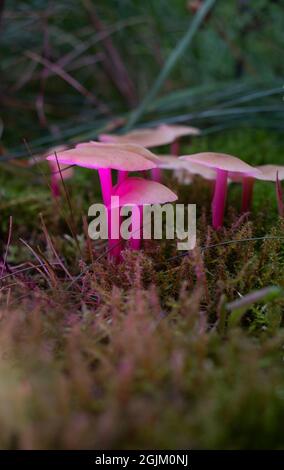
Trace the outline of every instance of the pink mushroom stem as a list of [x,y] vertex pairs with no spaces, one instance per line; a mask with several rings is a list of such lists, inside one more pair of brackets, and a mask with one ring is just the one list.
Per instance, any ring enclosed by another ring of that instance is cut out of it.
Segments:
[[143,224],[143,206],[135,206],[133,211],[132,214],[132,220],[131,218],[132,224],[131,229],[134,236],[131,237],[129,241],[129,245],[132,250],[139,250],[141,246],[142,222]]
[[127,177],[128,176],[128,172],[127,171],[119,170],[118,171],[118,176],[117,183],[119,184],[123,182]]
[[111,169],[107,168],[108,169],[98,169],[99,176],[101,185],[102,196],[104,204],[108,207],[108,237],[109,255],[115,260],[117,259],[120,253],[120,240],[119,236],[114,238],[112,236],[112,226],[113,220],[115,220],[112,216],[112,210],[110,205],[111,201],[112,189],[112,180]]
[[115,262],[119,262],[121,257],[122,245],[122,240],[120,234],[120,227],[121,223],[120,208],[118,207],[113,207],[109,212],[109,243],[110,255]]
[[151,178],[152,180],[160,183],[162,179],[162,172],[160,168],[153,168],[151,171]]
[[112,187],[112,182],[111,169],[107,168],[102,168],[104,169],[98,169],[98,172],[100,180],[102,195],[103,201],[106,206],[109,206],[111,201]]
[[223,226],[223,222],[225,209],[227,196],[227,189],[228,171],[217,169],[217,174],[213,199],[212,204],[212,224],[214,229],[216,230]]
[[253,193],[255,178],[249,176],[245,176],[243,177],[242,186],[242,205],[241,209],[242,213],[250,212],[252,203]]
[[175,156],[178,156],[179,155],[180,145],[179,141],[177,138],[176,140],[172,142],[171,147],[171,154]]

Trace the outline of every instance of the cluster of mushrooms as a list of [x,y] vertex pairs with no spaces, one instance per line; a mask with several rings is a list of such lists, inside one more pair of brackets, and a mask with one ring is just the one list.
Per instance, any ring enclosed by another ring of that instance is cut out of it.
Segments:
[[[177,200],[177,195],[161,183],[163,169],[174,170],[177,174],[181,172],[189,176],[188,180],[194,175],[198,175],[205,179],[216,182],[212,202],[212,226],[216,231],[223,226],[223,222],[229,182],[238,182],[242,184],[242,212],[249,212],[251,205],[255,180],[270,181],[275,183],[279,212],[283,216],[283,204],[280,181],[284,179],[284,166],[274,165],[266,165],[254,167],[234,156],[220,153],[208,152],[179,156],[179,141],[181,137],[199,135],[200,131],[194,127],[164,124],[152,129],[138,129],[123,135],[103,134],[99,136],[99,141],[92,141],[78,144],[72,149],[59,149],[46,157],[52,169],[51,185],[53,196],[59,196],[60,179],[72,177],[73,165],[97,170],[100,179],[102,198],[105,206],[109,208],[109,250],[114,258],[119,259],[123,245],[118,228],[115,239],[111,238],[111,218],[110,204],[111,196],[119,196],[119,206],[134,206],[140,209],[132,212],[131,229],[133,236],[129,241],[129,247],[133,249],[139,249],[141,243],[140,234],[136,235],[135,227],[143,227],[141,207],[146,204],[162,204]],[[151,152],[149,148],[157,147],[171,145],[170,155],[157,155]],[[143,177],[131,176],[132,172],[142,172]],[[117,172],[115,185],[113,181],[113,169]],[[146,177],[149,169],[151,178]]]

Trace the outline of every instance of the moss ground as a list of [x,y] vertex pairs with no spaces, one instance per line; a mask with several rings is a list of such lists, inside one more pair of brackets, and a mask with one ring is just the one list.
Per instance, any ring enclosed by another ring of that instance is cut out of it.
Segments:
[[[40,172],[48,169],[43,165],[29,169],[11,164],[1,166],[0,183],[1,237],[7,241],[11,219],[12,227],[7,259],[11,270],[3,269],[0,294],[0,448],[115,448],[237,448],[284,448],[282,425],[284,417],[284,336],[283,323],[284,299],[280,296],[263,298],[246,305],[237,323],[231,321],[227,303],[267,286],[284,286],[284,223],[277,215],[274,185],[257,182],[252,213],[249,217],[239,217],[240,187],[231,186],[225,228],[215,234],[210,228],[210,186],[198,178],[189,186],[179,186],[169,173],[165,175],[168,184],[178,191],[181,202],[198,203],[198,247],[189,256],[179,256],[173,242],[148,242],[141,253],[124,252],[124,260],[118,267],[106,261],[102,244],[87,244],[83,220],[88,208],[98,197],[98,184],[95,173],[78,169],[74,178],[67,183],[73,211],[72,218],[64,197],[59,207],[52,202],[46,180]],[[200,138],[183,147],[183,153],[210,150],[236,154],[252,164],[283,163],[284,147],[279,135],[260,130],[252,131],[239,130]],[[77,244],[70,229],[77,234]]]

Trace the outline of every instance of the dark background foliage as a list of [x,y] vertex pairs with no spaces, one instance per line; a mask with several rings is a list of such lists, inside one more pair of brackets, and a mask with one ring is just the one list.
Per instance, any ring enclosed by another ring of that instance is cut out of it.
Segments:
[[[89,0],[35,1],[20,1],[5,0],[1,27],[0,51],[1,57],[1,79],[0,98],[4,145],[18,152],[22,139],[45,145],[90,133],[92,135],[113,116],[124,115],[129,109],[134,108],[151,89],[155,79],[170,53],[174,50],[188,28],[198,7],[203,2],[179,0],[172,2],[165,0],[132,1],[128,0],[112,0],[97,2]],[[206,17],[191,44],[177,63],[161,91],[166,101],[152,103],[150,116],[145,117],[148,123],[162,117],[175,117],[203,108],[209,110],[221,101],[226,105],[236,98],[258,90],[265,91],[282,87],[283,67],[283,37],[284,23],[283,6],[280,1],[252,0],[218,0]],[[268,103],[276,107],[273,121],[264,114],[262,124],[280,126],[281,95],[279,90]],[[229,118],[233,123],[241,117],[242,124],[245,117],[233,111]],[[228,115],[213,119],[213,124],[228,123]],[[207,118],[201,122],[203,129],[212,123]],[[252,116],[259,125],[259,115],[249,114],[249,121]]]

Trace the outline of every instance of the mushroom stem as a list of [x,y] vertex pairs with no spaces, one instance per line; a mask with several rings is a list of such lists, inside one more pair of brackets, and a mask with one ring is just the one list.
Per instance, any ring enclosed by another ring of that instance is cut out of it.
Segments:
[[109,253],[110,257],[116,259],[120,252],[119,239],[115,238],[112,238],[112,224],[114,223],[114,219],[112,216],[112,211],[111,204],[112,184],[112,180],[111,169],[107,168],[108,169],[98,169],[99,178],[100,178],[102,196],[104,204],[108,209],[108,239]]
[[278,212],[279,216],[284,218],[284,209],[283,192],[282,188],[278,173],[277,171],[276,182],[276,194],[277,200]]
[[213,199],[212,204],[212,224],[214,229],[216,230],[222,227],[223,223],[227,194],[227,189],[228,171],[217,169],[217,174]]
[[242,204],[241,211],[242,213],[249,212],[251,209],[253,193],[255,178],[248,176],[244,176],[242,182]]
[[128,176],[128,172],[127,171],[119,170],[118,169],[118,174],[117,183],[119,184],[123,182],[127,177]]
[[52,195],[55,199],[59,197],[60,195],[60,189],[58,181],[54,175],[52,175],[51,178],[51,189]]
[[132,214],[131,223],[132,221],[131,230],[133,235],[130,239],[129,241],[129,245],[132,250],[139,250],[141,245],[141,231],[142,225],[143,211],[143,207],[141,206],[133,206],[132,210]]
[[111,201],[112,186],[112,182],[111,169],[107,168],[103,168],[105,169],[98,169],[99,178],[100,178],[101,189],[103,201],[106,206],[110,206],[109,205]]
[[171,154],[175,156],[178,156],[179,154],[180,144],[178,139],[176,139],[176,140],[172,142],[171,147]]
[[120,222],[121,224],[120,207],[114,207],[108,210],[109,241],[108,243],[110,252],[110,256],[117,262],[120,260],[120,256],[122,248],[122,242],[120,234]]
[[152,180],[157,182],[161,182],[162,178],[162,172],[160,168],[153,168],[151,171],[151,178]]

